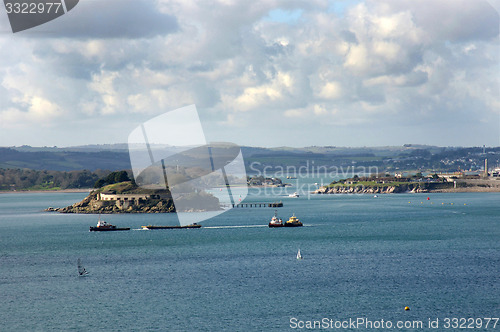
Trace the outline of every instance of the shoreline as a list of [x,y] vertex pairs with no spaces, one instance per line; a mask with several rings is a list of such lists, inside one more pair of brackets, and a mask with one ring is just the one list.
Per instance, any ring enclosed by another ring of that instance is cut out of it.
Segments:
[[[484,187],[474,186],[470,187],[434,189],[428,190],[421,193],[462,193],[485,192],[483,193],[492,192],[500,192],[500,186],[496,187]],[[87,188],[85,189],[71,189],[49,190],[29,190],[7,191],[0,191],[0,195],[3,194],[13,194],[36,193],[90,193],[96,189],[92,188]],[[336,193],[332,192],[324,193],[311,192],[314,194],[343,194],[344,192],[340,192]],[[249,186],[249,188],[255,187],[262,188],[273,188],[270,186]],[[401,192],[392,192],[392,194],[409,193],[416,193],[409,191],[405,191]],[[369,192],[358,192],[358,194],[374,194]],[[379,192],[376,194],[387,194],[387,192]],[[347,194],[350,192],[345,192]]]
[[389,178],[382,181],[357,181],[357,179],[349,179],[342,182],[335,182],[329,185],[320,188],[312,192],[312,194],[387,194],[410,193],[456,193],[481,192],[485,193],[492,192],[500,192],[500,181],[489,179],[458,179],[453,182],[438,182],[406,181],[397,181],[399,179]]
[[389,195],[396,194],[394,195],[403,194],[425,194],[448,193],[500,193],[500,188],[458,188],[456,189],[438,189],[430,191],[414,192],[410,191],[396,192],[381,192],[377,193],[361,192],[337,192],[321,193],[311,192],[311,194],[318,195],[347,195],[351,194],[364,195]]
[[13,194],[34,193],[89,193],[96,189],[90,188],[86,188],[88,189],[69,189],[49,190],[26,190],[6,191],[0,191],[0,194]]
[[468,188],[464,188],[444,189],[438,189],[431,191],[428,192],[430,193],[477,193],[500,192],[500,187],[483,188],[481,187],[472,187]]
[[[421,193],[472,193],[476,192],[481,193],[496,192],[500,192],[500,188],[490,188],[473,187],[469,188],[443,189],[438,189],[427,191]],[[31,190],[15,191],[0,191],[0,195],[5,194],[15,194],[38,193],[90,193],[95,189],[64,189],[62,190],[37,190],[29,191]],[[395,194],[414,193],[416,192],[407,191],[405,192],[395,192],[390,194]],[[322,195],[326,193],[320,193],[319,193],[311,192],[314,194]],[[325,195],[332,194],[342,194],[344,193],[327,193]],[[360,194],[366,194],[370,195],[371,193],[357,193]],[[389,194],[383,192],[377,194]],[[347,191],[345,194],[348,194]]]

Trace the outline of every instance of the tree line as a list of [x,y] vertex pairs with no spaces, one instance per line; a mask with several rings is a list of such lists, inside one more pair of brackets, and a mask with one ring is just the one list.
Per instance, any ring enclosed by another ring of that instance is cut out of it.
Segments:
[[87,170],[71,171],[66,172],[64,171],[39,170],[23,169],[0,169],[0,190],[4,191],[23,190],[52,190],[67,189],[90,188],[98,188],[108,184],[130,180],[127,171],[121,171],[113,172],[106,170],[99,170],[91,171]]

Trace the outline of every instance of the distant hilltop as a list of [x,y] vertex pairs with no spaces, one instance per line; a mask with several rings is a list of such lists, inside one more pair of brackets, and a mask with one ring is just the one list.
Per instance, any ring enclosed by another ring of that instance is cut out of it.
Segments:
[[[286,168],[303,169],[310,173],[321,166],[330,170],[341,170],[355,173],[370,169],[377,168],[379,172],[389,172],[393,173],[409,170],[448,172],[461,170],[474,171],[481,171],[484,167],[484,160],[488,158],[488,164],[493,169],[500,166],[500,147],[444,147],[408,144],[401,146],[367,147],[310,146],[301,148],[287,147],[266,148],[243,146],[241,150],[245,161],[245,165],[248,173],[261,175],[264,171],[270,173],[282,170]],[[76,171],[87,170],[93,172],[97,170],[131,170],[128,144],[105,144],[103,145],[87,145],[71,147],[33,147],[29,146],[11,147],[0,147],[0,169],[26,169],[48,171]],[[165,149],[174,153],[180,148],[173,146],[152,144],[152,149]]]

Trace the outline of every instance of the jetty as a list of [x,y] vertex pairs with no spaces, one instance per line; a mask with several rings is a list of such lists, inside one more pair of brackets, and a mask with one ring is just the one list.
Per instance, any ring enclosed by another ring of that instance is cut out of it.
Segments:
[[275,202],[271,203],[267,202],[258,202],[240,203],[236,204],[234,203],[231,204],[232,208],[267,208],[265,207],[274,208],[283,207],[283,202],[279,201],[281,202]]

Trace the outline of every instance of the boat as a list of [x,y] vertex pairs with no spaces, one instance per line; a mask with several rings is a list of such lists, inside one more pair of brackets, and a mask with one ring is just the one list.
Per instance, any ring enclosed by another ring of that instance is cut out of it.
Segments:
[[277,227],[284,227],[282,219],[278,219],[277,215],[277,211],[275,211],[275,215],[272,218],[268,225],[270,228]]
[[79,276],[83,276],[88,275],[88,271],[86,271],[86,270],[81,263],[80,257],[79,259],[78,257],[77,264],[78,272]]
[[114,225],[110,224],[109,224],[105,221],[101,220],[99,215],[99,219],[97,225],[98,226],[90,226],[89,231],[121,231],[130,230],[130,228],[119,228]]
[[300,252],[300,250],[299,248],[296,258],[299,260],[303,259],[303,258]]
[[168,226],[161,226],[153,225],[141,226],[142,229],[146,229],[150,230],[155,229],[186,229],[197,228],[201,228],[201,225],[196,223],[192,223],[194,224],[182,226],[178,225]]
[[288,197],[295,197],[293,198],[299,197],[299,194],[296,192],[292,193],[294,194],[289,194]]
[[289,218],[289,220],[284,223],[284,226],[287,227],[298,227],[303,226],[302,222],[293,214],[293,216]]

